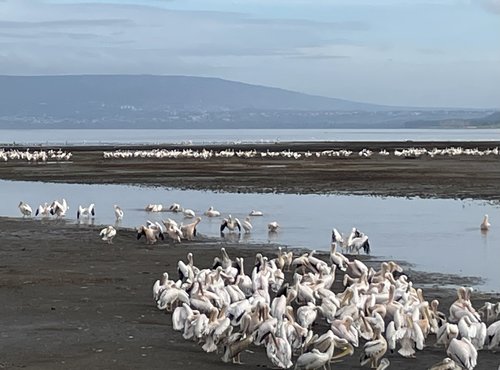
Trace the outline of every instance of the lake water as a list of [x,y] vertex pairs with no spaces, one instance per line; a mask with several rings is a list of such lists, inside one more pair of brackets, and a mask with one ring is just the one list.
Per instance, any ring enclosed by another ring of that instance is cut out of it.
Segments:
[[402,129],[398,130],[380,129],[369,130],[365,129],[288,129],[278,130],[274,129],[264,130],[243,129],[225,130],[218,129],[208,130],[160,130],[156,129],[144,130],[79,130],[45,129],[43,130],[0,130],[0,144],[47,144],[70,145],[116,144],[120,143],[143,144],[191,143],[195,144],[248,143],[258,143],[292,141],[404,141],[408,140],[417,141],[487,141],[500,140],[500,129],[452,129],[448,130],[432,129]]
[[[201,214],[211,205],[220,210],[223,216],[230,214],[243,220],[252,208],[264,211],[264,217],[252,217],[254,228],[250,235],[241,237],[244,241],[281,243],[294,247],[304,247],[320,250],[328,250],[332,226],[347,234],[354,226],[369,236],[373,255],[408,261],[423,270],[486,278],[483,290],[500,290],[500,270],[497,265],[500,260],[500,207],[483,201],[427,199],[387,198],[347,195],[244,194],[226,193],[117,185],[89,185],[10,181],[0,180],[0,216],[20,217],[17,206],[20,200],[28,202],[34,210],[41,203],[65,197],[71,206],[66,219],[76,222],[76,211],[79,204],[86,206],[92,202],[96,204],[95,224],[115,224],[113,204],[119,204],[124,210],[125,216],[121,226],[134,227],[144,223],[147,218],[154,221],[170,217],[180,222],[183,218],[181,214],[167,213],[148,213],[143,210],[148,203],[160,203],[166,206],[176,202]],[[219,238],[220,218],[203,218],[198,230],[201,234]],[[479,225],[485,212],[489,214],[493,227],[486,235],[480,232]],[[269,236],[266,224],[271,221],[277,221],[282,227],[276,235]]]

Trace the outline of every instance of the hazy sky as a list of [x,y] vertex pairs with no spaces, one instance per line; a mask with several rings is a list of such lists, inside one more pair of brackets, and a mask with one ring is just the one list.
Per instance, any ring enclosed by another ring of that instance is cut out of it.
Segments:
[[211,76],[347,99],[393,105],[478,107],[500,107],[500,0],[155,0],[110,0],[106,1],[62,0],[0,0],[0,74],[87,74],[91,73],[172,74]]

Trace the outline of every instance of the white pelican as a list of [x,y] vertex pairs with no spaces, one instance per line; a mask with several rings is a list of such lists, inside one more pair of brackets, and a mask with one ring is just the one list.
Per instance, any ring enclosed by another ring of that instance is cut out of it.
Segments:
[[480,230],[484,231],[488,231],[491,225],[489,222],[488,215],[489,214],[485,214],[482,223],[480,225]]
[[220,228],[220,232],[223,233],[224,229],[227,228],[231,231],[235,231],[236,227],[240,233],[241,231],[241,224],[238,218],[234,218],[230,215],[229,214],[228,218],[224,218],[221,224]]
[[488,342],[488,349],[490,350],[497,349],[500,345],[500,321],[497,321],[492,324],[487,328]]
[[161,279],[156,280],[154,284],[153,285],[153,298],[156,302],[158,299],[163,289],[170,287],[175,284],[175,282],[171,280],[169,280],[169,276],[167,272],[163,272]]
[[317,315],[318,307],[313,303],[308,301],[307,305],[302,306],[297,309],[297,321],[302,327],[307,328],[309,329],[313,324],[316,319]]
[[123,210],[117,205],[112,206],[114,207],[115,217],[117,221],[122,220],[124,216],[124,214]]
[[90,207],[82,207],[80,204],[77,211],[77,219],[79,219],[81,215],[82,216],[88,217],[91,215],[93,218],[95,215],[95,206],[93,203],[88,206]]
[[66,213],[69,208],[65,199],[63,198],[61,203],[57,200],[53,201],[50,212],[52,215],[57,215],[57,217],[60,217],[65,216]]
[[168,210],[171,212],[182,212],[183,210],[180,204],[176,203],[174,203],[170,205]]
[[142,236],[145,236],[148,245],[149,244],[153,244],[157,242],[160,238],[164,241],[163,229],[160,225],[156,225],[157,227],[141,225],[137,230],[137,237],[138,241]]
[[338,244],[342,248],[344,244],[344,240],[342,236],[338,230],[334,228],[332,230],[332,238],[331,242],[334,243]]
[[23,215],[23,217],[27,216],[31,216],[32,214],[32,208],[26,203],[22,201],[21,200],[18,206],[19,209]]
[[482,322],[473,322],[469,316],[464,316],[459,320],[458,325],[459,331],[462,338],[468,338],[474,346],[475,348],[479,350],[483,348],[486,338],[487,331],[486,324]]
[[113,244],[113,239],[116,235],[117,231],[116,230],[113,226],[109,226],[105,228],[104,228],[101,230],[99,235],[103,238],[101,239],[108,242],[108,244]]
[[449,321],[453,323],[457,323],[464,316],[469,316],[472,322],[480,322],[480,317],[473,307],[470,301],[470,293],[472,289],[464,287],[459,287],[457,290],[457,300],[452,303],[449,310],[450,314],[449,317]]
[[287,369],[293,366],[292,360],[292,350],[290,344],[286,338],[286,337],[277,334],[271,333],[268,339],[266,347],[266,352],[268,357],[274,365],[280,368]]
[[446,322],[438,329],[438,330],[436,334],[436,345],[440,345],[441,344],[445,346],[447,348],[452,339],[457,338],[459,334],[459,329],[457,325]]
[[379,360],[383,357],[387,350],[387,342],[384,337],[383,337],[379,328],[374,328],[374,339],[365,343],[363,347],[363,352],[361,356],[360,361],[361,367],[371,362],[371,368],[377,368],[377,364]]
[[47,216],[51,214],[50,213],[51,208],[49,204],[45,202],[43,205],[39,205],[36,211],[35,212],[35,216],[38,216],[39,214],[43,216]]
[[470,340],[466,338],[459,339],[453,338],[447,350],[447,355],[453,360],[462,368],[468,370],[472,370],[477,364],[477,351],[470,341]]
[[461,366],[460,368],[451,358],[447,357],[446,358],[431,367],[429,370],[461,370]]
[[187,218],[192,218],[196,217],[196,215],[194,211],[190,209],[184,209],[183,212],[184,217]]
[[489,325],[499,319],[500,315],[500,301],[495,304],[494,304],[490,302],[485,302],[483,306],[478,310],[480,317],[485,323]]
[[230,336],[227,341],[224,347],[224,354],[222,358],[223,362],[227,363],[231,361],[234,363],[241,364],[240,357],[241,352],[247,349],[253,341],[253,335],[247,335],[240,333],[235,333]]
[[205,213],[206,216],[211,217],[216,217],[220,216],[220,212],[216,210],[215,210],[213,206],[210,206],[208,210]]
[[249,216],[263,216],[263,212],[256,210],[252,210],[249,214]]
[[297,370],[301,369],[308,370],[312,370],[326,367],[333,355],[334,348],[334,344],[335,343],[331,342],[326,352],[321,352],[315,348],[310,352],[304,353],[300,356],[298,358],[294,369]]
[[161,204],[149,204],[145,207],[145,211],[150,212],[161,212],[163,209],[163,205]]
[[268,228],[269,232],[277,232],[277,231],[280,226],[276,221],[275,221],[268,223]]
[[244,229],[246,233],[250,233],[253,227],[253,226],[250,221],[250,218],[248,217],[246,217],[244,221],[241,224]]
[[345,272],[347,269],[348,264],[350,260],[341,253],[336,250],[337,245],[336,241],[331,243],[330,255],[330,259],[333,264],[337,266],[340,270]]
[[196,231],[197,226],[201,221],[201,217],[197,217],[195,221],[192,223],[186,225],[182,225],[180,226],[180,230],[183,235],[183,239],[184,238],[191,240],[196,236],[197,230]]
[[[183,232],[179,226],[172,224],[170,224],[170,225],[166,227],[166,230],[167,234],[171,239],[180,243],[182,238],[184,238]],[[195,232],[193,229],[193,236]]]
[[370,246],[368,238],[368,236],[360,232],[355,228],[353,228],[351,233],[347,241],[347,247],[351,252],[356,250],[359,255],[360,250],[363,249],[366,254],[370,254]]
[[347,340],[351,344],[355,347],[358,347],[359,343],[358,331],[353,324],[353,317],[347,316],[342,320],[334,320],[331,324],[331,329],[334,334],[339,337]]

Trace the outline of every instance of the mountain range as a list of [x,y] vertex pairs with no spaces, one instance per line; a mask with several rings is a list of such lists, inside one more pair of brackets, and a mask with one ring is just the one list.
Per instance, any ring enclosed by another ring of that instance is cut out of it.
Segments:
[[478,119],[494,112],[479,110],[467,110],[433,109],[385,106],[305,94],[287,90],[206,77],[136,75],[67,75],[63,76],[0,76],[0,128],[201,128],[316,128],[339,127],[345,128],[366,127],[403,127],[410,122],[425,122],[432,120]]

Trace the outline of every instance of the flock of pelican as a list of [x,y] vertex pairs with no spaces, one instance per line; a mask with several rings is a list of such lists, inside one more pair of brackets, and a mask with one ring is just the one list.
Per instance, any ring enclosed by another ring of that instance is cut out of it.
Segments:
[[10,160],[22,160],[30,162],[45,162],[50,160],[63,161],[69,161],[72,157],[72,153],[59,150],[40,150],[31,152],[29,149],[22,151],[15,149],[11,149],[7,150],[3,149],[0,149],[0,161],[6,162]]
[[[486,303],[477,311],[470,302],[471,288],[460,287],[457,291],[457,299],[449,308],[449,314],[439,311],[439,300],[426,301],[422,289],[416,289],[401,267],[393,261],[381,263],[377,271],[358,259],[350,259],[343,253],[370,253],[370,243],[367,235],[355,228],[346,237],[334,228],[331,234],[331,245],[328,262],[314,251],[296,256],[279,248],[277,257],[270,259],[258,253],[250,275],[246,275],[243,258],[231,259],[224,248],[211,267],[199,268],[194,265],[194,256],[189,252],[187,262],[178,261],[178,279],[170,280],[167,272],[153,285],[153,297],[159,309],[171,311],[174,329],[182,332],[185,339],[197,341],[206,352],[222,352],[223,362],[239,362],[240,354],[252,345],[265,347],[269,360],[279,368],[310,369],[329,368],[330,363],[352,354],[359,348],[361,365],[381,370],[390,366],[390,361],[384,357],[388,349],[406,358],[416,358],[430,337],[435,346],[442,346],[447,357],[429,369],[473,369],[477,363],[478,351],[500,349],[500,303]],[[145,238],[148,244],[153,244],[166,236],[175,241],[191,240],[197,236],[197,227],[202,219],[191,210],[174,203],[167,207],[157,204],[145,206],[145,210],[153,212],[157,209],[184,214],[185,218],[195,219],[189,224],[180,224],[169,218],[160,222],[149,222],[137,228],[137,239]],[[262,211],[252,210],[243,222],[230,215],[224,218],[214,207],[209,207],[203,216],[221,218],[220,232],[252,232],[251,216],[263,216]],[[69,209],[68,203],[63,199],[39,205],[35,215],[64,217]],[[111,245],[118,231],[112,226],[107,226],[98,233],[103,240]],[[95,217],[95,204],[84,207],[79,205],[76,218]],[[18,207],[24,218],[34,213],[28,204],[21,201]],[[113,205],[116,221],[123,219],[125,213],[119,206]],[[479,227],[485,231],[491,226],[487,214]],[[277,222],[269,222],[268,232],[276,232],[280,226]],[[336,280],[341,280],[342,289],[332,289]]]
[[[281,150],[283,151],[259,151],[255,149],[247,150],[239,150],[227,149],[218,151],[207,149],[196,150],[190,149],[153,149],[151,150],[125,150],[107,151],[103,152],[103,158],[108,159],[125,159],[136,158],[159,159],[180,159],[184,158],[195,159],[226,158],[274,158],[274,157],[299,159],[313,157],[317,158],[322,157],[349,157],[356,153],[350,150],[345,150],[303,151]],[[385,149],[375,152],[366,148],[357,152],[357,156],[366,158],[376,154],[383,156],[387,156],[392,155],[396,157],[409,158],[417,158],[423,156],[427,156],[431,158],[442,156],[486,156],[493,155],[498,156],[500,152],[498,147],[483,150],[458,147],[447,147],[442,149],[436,148],[431,149],[410,147],[412,148],[397,149],[391,152]]]
[[[356,258],[351,260],[337,249],[342,244],[334,228],[329,259],[321,258],[314,251],[300,255],[284,252],[280,247],[276,258],[268,258],[258,253],[249,275],[245,274],[244,258],[231,259],[224,247],[212,266],[203,268],[195,266],[193,253],[188,253],[186,261],[178,260],[175,280],[166,272],[153,284],[153,297],[158,309],[170,312],[174,330],[181,332],[184,339],[195,341],[207,352],[219,354],[224,362],[240,363],[240,355],[252,346],[262,346],[273,365],[279,368],[312,369],[329,368],[332,362],[341,361],[342,357],[359,352],[360,365],[382,370],[390,366],[390,361],[384,357],[388,350],[406,358],[416,358],[429,340],[443,349],[443,360],[430,368],[431,370],[462,369],[472,370],[476,365],[479,350],[498,350],[500,346],[500,303],[487,303],[477,311],[470,301],[471,288],[461,287],[457,290],[457,299],[450,305],[448,314],[439,310],[439,300],[426,301],[422,289],[416,289],[401,267],[393,261],[381,263],[377,271]],[[341,289],[332,289],[337,278],[342,282]]]
[[[174,220],[168,218],[160,223],[147,220],[146,224],[137,227],[137,240],[143,236],[148,244],[153,244],[160,240],[164,240],[166,236],[179,243],[183,240],[191,240],[196,236],[198,224],[201,222],[202,218],[196,215],[195,211],[181,207],[179,203],[173,203],[169,207],[165,207],[161,204],[149,204],[143,209],[148,212],[169,212],[182,213],[185,219],[194,219],[193,222],[186,224],[183,223],[179,224]],[[230,232],[235,232],[249,234],[253,228],[251,217],[263,216],[263,211],[251,210],[245,220],[241,221],[230,214],[221,220],[220,233],[223,237],[226,229]],[[35,212],[34,216],[47,217],[53,216],[60,218],[65,217],[69,208],[67,201],[63,198],[62,200],[55,200],[49,204],[46,202],[39,205]],[[94,202],[88,206],[79,205],[77,211],[77,220],[94,218],[96,213]],[[101,239],[111,244],[117,232],[114,226],[110,225],[100,231]],[[24,201],[20,201],[18,207],[23,217],[31,217],[33,213],[32,207]],[[221,217],[221,212],[211,206],[204,212],[204,216],[211,218]],[[124,218],[124,212],[116,203],[113,207],[117,225]],[[276,233],[281,226],[275,221],[268,223],[268,229],[269,233]]]

